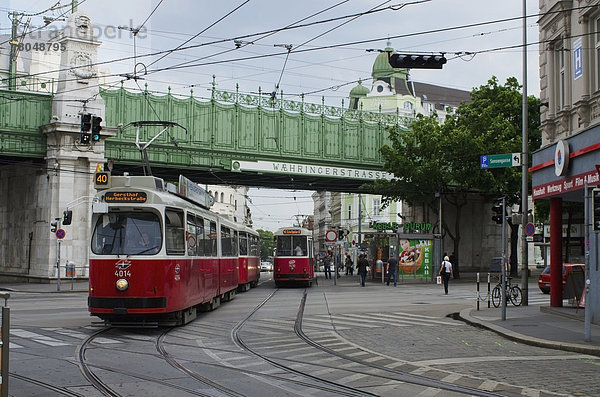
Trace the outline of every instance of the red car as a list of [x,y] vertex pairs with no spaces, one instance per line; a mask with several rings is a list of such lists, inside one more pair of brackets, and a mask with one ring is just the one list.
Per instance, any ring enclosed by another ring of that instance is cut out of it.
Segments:
[[[538,279],[538,286],[543,293],[546,294],[550,293],[550,267],[549,265],[544,268]],[[571,273],[574,267],[581,267],[582,271],[586,268],[584,264],[563,264],[562,269],[562,275],[563,291],[565,286],[568,275]]]

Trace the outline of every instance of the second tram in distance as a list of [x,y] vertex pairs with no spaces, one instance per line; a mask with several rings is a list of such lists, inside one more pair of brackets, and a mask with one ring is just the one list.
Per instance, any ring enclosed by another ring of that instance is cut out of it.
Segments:
[[274,233],[275,247],[275,252],[273,270],[273,276],[275,283],[278,287],[283,286],[311,286],[314,278],[314,261],[312,232],[306,229],[297,227],[290,227],[286,228],[281,228]]

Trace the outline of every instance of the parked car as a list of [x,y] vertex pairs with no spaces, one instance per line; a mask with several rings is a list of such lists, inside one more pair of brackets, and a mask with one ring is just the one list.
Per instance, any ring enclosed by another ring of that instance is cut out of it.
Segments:
[[260,267],[260,271],[263,272],[271,272],[273,269],[273,264],[267,261],[262,261]]
[[[538,286],[541,291],[545,294],[550,294],[550,267],[548,264],[544,269],[538,278]],[[568,277],[568,276],[573,270],[574,267],[581,267],[582,270],[586,269],[584,264],[563,264],[562,269],[562,275],[563,291]]]

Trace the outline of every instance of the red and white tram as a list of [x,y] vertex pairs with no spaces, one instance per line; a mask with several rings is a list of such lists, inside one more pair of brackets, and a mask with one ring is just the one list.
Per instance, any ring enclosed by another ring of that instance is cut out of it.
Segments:
[[248,230],[209,210],[212,199],[202,188],[181,176],[178,187],[167,185],[161,179],[150,176],[112,176],[100,187],[93,206],[88,305],[90,313],[112,324],[129,323],[146,323],[150,325],[170,325],[187,323],[196,317],[196,310],[211,310],[235,296],[239,281],[239,229],[248,235]]
[[314,263],[312,231],[298,227],[280,228],[275,234],[274,232],[275,246],[275,253],[273,271],[273,277],[277,287],[285,285],[291,286],[298,285],[311,286],[314,278]]

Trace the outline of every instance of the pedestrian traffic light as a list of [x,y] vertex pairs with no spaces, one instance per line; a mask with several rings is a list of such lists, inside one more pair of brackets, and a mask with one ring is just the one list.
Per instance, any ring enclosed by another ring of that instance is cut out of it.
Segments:
[[600,187],[592,190],[592,210],[593,224],[592,222],[593,231],[597,233],[600,232]]
[[389,60],[390,65],[395,68],[425,69],[442,69],[443,66],[447,61],[443,54],[439,55],[430,55],[408,54],[397,54],[395,53],[390,55]]
[[92,119],[92,123],[91,127],[92,133],[92,141],[97,142],[100,140],[100,132],[102,129],[101,125],[102,119],[101,117],[93,116]]
[[83,144],[89,144],[90,139],[90,135],[89,132],[91,128],[91,114],[87,113],[83,113],[82,115],[81,113],[81,122],[80,139],[80,143]]
[[52,233],[56,233],[58,225],[58,221],[53,221],[55,222],[51,222],[51,231]]
[[65,225],[70,225],[72,221],[72,210],[67,210],[63,211],[63,217],[62,224]]
[[497,204],[492,207],[492,210],[495,214],[492,218],[493,221],[498,224],[502,224],[503,220],[503,209],[501,205]]

